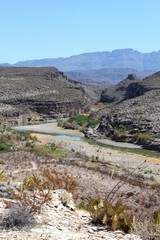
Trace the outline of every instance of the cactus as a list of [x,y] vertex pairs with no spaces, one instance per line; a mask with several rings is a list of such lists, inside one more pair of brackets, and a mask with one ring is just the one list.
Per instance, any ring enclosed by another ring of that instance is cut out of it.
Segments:
[[0,181],[1,183],[4,179],[4,171],[0,171]]
[[158,225],[160,225],[160,212],[156,212],[154,215],[154,223]]
[[114,231],[118,229],[120,229],[126,232],[128,232],[131,228],[133,221],[133,217],[129,215],[126,211],[128,210],[128,206],[126,205],[124,205],[120,202],[118,202],[114,205],[108,201],[106,200],[101,200],[91,199],[86,205],[83,201],[79,206],[79,208],[82,209],[89,211],[92,217],[92,221],[93,223],[102,224],[110,226],[111,230]]

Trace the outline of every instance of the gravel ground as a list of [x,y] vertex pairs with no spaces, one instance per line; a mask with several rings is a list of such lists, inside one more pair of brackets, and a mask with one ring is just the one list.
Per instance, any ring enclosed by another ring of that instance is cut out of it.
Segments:
[[77,142],[72,140],[67,139],[63,139],[57,136],[48,135],[40,134],[32,134],[35,136],[44,144],[44,143],[53,142],[57,145],[58,145],[70,151],[73,151],[101,161],[117,167],[115,168],[119,168],[119,171],[123,170],[124,171],[132,171],[142,163],[145,161],[147,161],[143,164],[143,168],[140,172],[142,175],[150,177],[153,176],[157,180],[155,181],[160,181],[160,160],[156,158],[143,156],[138,154],[128,153],[122,152],[108,148],[87,144],[81,142]]

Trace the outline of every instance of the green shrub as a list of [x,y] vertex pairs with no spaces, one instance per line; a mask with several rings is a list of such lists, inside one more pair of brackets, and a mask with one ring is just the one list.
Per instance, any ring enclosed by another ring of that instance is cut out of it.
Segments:
[[34,148],[35,146],[35,144],[31,142],[27,141],[29,142],[26,142],[25,147],[28,148]]
[[59,121],[58,126],[62,127],[66,129],[73,129],[73,130],[77,129],[81,131],[82,131],[87,127],[89,126],[94,127],[100,123],[101,122],[97,119],[93,119],[89,117],[91,116],[87,115],[79,115],[72,117],[67,121]]
[[82,127],[83,125],[87,126],[91,126],[93,127],[99,124],[99,120],[97,119],[91,119],[89,115],[79,115],[72,117],[67,121],[71,123],[74,122],[75,122]]
[[69,122],[73,122],[74,121],[81,126],[85,123],[89,121],[88,120],[89,116],[87,115],[79,115],[72,117],[67,121]]
[[36,142],[37,140],[38,142],[38,138],[36,136],[32,136],[31,133],[32,132],[18,132],[17,135],[19,139],[19,140],[23,141],[27,141],[31,140]]
[[94,127],[100,123],[101,122],[97,119],[89,119],[88,124],[88,126],[90,126]]
[[40,156],[45,157],[51,158],[56,157],[54,158],[63,157],[66,155],[66,151],[65,150],[61,148],[56,146],[57,145],[50,143],[52,144],[48,144],[41,146],[36,146],[32,147],[31,145],[30,149],[31,151]]
[[127,137],[127,132],[122,128],[117,128],[114,130],[113,137],[114,138],[122,140],[125,140]]
[[159,133],[152,135],[152,138],[155,139],[160,139],[160,133]]
[[10,151],[11,149],[11,145],[9,144],[4,142],[0,142],[0,151]]
[[143,142],[144,142],[152,138],[150,134],[148,133],[137,133],[135,136],[138,141]]

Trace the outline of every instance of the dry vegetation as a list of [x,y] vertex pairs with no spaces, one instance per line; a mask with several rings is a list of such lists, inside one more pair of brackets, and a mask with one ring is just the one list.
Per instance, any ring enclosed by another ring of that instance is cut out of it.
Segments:
[[37,139],[31,138],[30,134],[16,134],[6,135],[2,134],[1,141],[11,145],[11,148],[0,152],[0,198],[16,200],[19,204],[7,206],[10,208],[7,216],[3,216],[1,223],[1,227],[8,228],[32,226],[35,222],[33,212],[40,212],[43,204],[51,200],[51,191],[57,189],[65,189],[73,194],[76,204],[82,208],[86,209],[91,213],[94,224],[95,223],[108,225],[112,230],[121,229],[126,232],[131,231],[135,232],[145,240],[158,240],[160,235],[160,185],[147,184],[141,179],[135,179],[135,176],[129,178],[127,174],[122,176],[115,175],[105,168],[100,170],[91,159],[83,155],[72,152],[67,152],[58,146],[51,144],[44,146],[37,146]]

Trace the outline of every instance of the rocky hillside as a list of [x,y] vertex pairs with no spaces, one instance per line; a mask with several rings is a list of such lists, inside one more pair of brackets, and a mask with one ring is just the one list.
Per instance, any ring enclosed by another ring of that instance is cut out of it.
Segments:
[[[134,76],[130,74],[127,79],[121,82],[115,86],[107,89],[103,92],[101,97],[101,101],[109,104],[106,110],[103,109],[103,113],[100,112],[96,115],[101,119],[101,123],[98,129],[98,133],[112,137],[112,139],[120,141],[127,141],[139,143],[143,145],[148,148],[153,149],[160,150],[160,142],[159,138],[160,128],[160,72],[158,72],[140,81]],[[112,103],[111,106],[109,103]]]
[[123,100],[126,96],[126,91],[129,85],[134,82],[135,83],[140,81],[141,80],[137,78],[136,75],[132,74],[129,74],[128,77],[117,84],[104,90],[101,95],[101,102],[114,103],[118,103]]
[[[71,116],[78,113],[83,112],[89,108],[91,100],[92,91],[85,88],[82,84],[68,79],[63,73],[52,67],[48,68],[22,68],[12,67],[8,68],[2,67],[1,66],[0,71],[0,114],[1,119],[12,117],[17,117],[19,118],[25,115],[30,118],[34,115],[44,117],[50,117],[50,118]],[[94,98],[94,93],[92,98]]]

